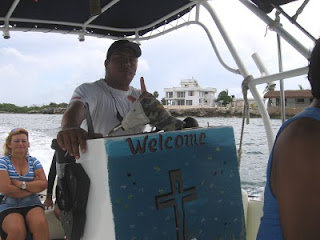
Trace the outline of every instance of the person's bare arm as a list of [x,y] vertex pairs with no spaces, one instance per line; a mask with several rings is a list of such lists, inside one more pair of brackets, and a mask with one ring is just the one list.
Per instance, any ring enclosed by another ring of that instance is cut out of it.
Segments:
[[85,118],[85,108],[83,103],[79,101],[74,101],[68,105],[68,107],[64,113],[61,124],[62,130],[70,128],[79,128],[82,122]]
[[[0,173],[0,192],[5,196],[19,198],[23,198],[31,195],[32,193],[21,189],[21,188],[13,184],[9,177],[8,172],[4,170],[1,170]],[[22,182],[21,184],[18,186],[21,186]]]
[[83,154],[86,150],[86,140],[88,135],[86,131],[79,127],[85,118],[85,108],[83,103],[79,101],[76,101],[69,104],[68,107],[63,116],[61,125],[62,129],[58,134],[57,141],[60,147],[64,150],[68,151],[71,156],[75,156],[76,158],[80,158],[79,148],[79,144]]
[[[34,179],[35,180],[26,182],[26,187],[25,191],[26,191],[33,193],[38,193],[46,189],[48,185],[48,183],[43,169],[42,168],[34,171]],[[22,186],[22,181],[15,180],[11,180],[12,184],[20,188],[21,184]]]
[[304,118],[295,121],[285,128],[278,138],[274,151],[274,158],[271,173],[271,186],[279,205],[281,225],[283,231],[284,239],[296,240],[305,239],[311,240],[316,239],[320,239],[320,229],[319,225],[320,211],[320,122],[309,118]]

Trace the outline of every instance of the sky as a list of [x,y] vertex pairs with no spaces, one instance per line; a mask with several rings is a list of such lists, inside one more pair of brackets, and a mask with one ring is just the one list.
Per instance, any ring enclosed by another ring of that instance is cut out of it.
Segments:
[[[11,39],[0,38],[0,78],[1,88],[0,103],[10,103],[20,106],[41,106],[52,102],[56,103],[69,102],[74,89],[82,83],[94,81],[104,77],[104,62],[107,49],[113,41],[106,39],[87,37],[84,42],[78,42],[78,35],[71,35],[54,33],[10,32]],[[164,88],[179,87],[181,79],[196,79],[202,88],[210,87],[217,89],[217,93],[227,89],[229,94],[238,98],[242,97],[241,89],[242,77],[226,70],[218,61],[207,36],[201,27],[193,25],[172,32],[154,39],[141,42],[142,55],[139,59],[138,70],[132,83],[134,87],[140,88],[139,78],[143,75],[148,92],[158,91],[160,100],[164,95]],[[260,77],[260,73],[251,57],[254,52],[258,53],[270,75],[278,71],[277,33],[267,29],[265,24],[236,0],[212,0],[208,1],[214,8],[232,41],[248,72],[255,77]],[[298,18],[298,22],[316,38],[320,37],[320,21],[314,22],[320,8],[320,0],[311,0]],[[205,10],[201,9],[200,20],[207,25],[224,61],[233,68],[237,68],[214,24]],[[299,67],[307,66],[307,60],[298,53],[282,39],[283,71]],[[295,27],[282,16],[280,21],[297,39],[302,41],[306,48],[312,50],[313,42],[303,34],[297,32]],[[305,89],[311,89],[305,75],[287,80],[284,84],[285,89],[298,90],[300,85]],[[293,15],[303,1],[298,1],[282,6],[289,15]],[[258,90],[262,94],[266,84],[258,86]],[[274,19],[275,13],[274,11],[268,15]],[[279,90],[279,82],[275,88]]]

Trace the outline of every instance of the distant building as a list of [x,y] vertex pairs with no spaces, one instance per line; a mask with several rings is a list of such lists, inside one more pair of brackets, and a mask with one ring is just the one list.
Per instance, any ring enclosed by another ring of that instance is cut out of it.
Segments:
[[[311,95],[311,90],[286,90],[285,92],[284,90],[285,101],[285,105],[286,107],[297,108],[303,108],[309,106],[313,99],[312,93]],[[268,91],[264,96],[264,98],[269,100],[268,101],[267,106],[270,107],[280,107],[280,91]]]
[[[244,106],[244,99],[242,98],[233,98],[231,105],[231,107],[239,108],[243,108]],[[248,101],[249,108],[256,108],[257,106],[257,105],[254,99],[247,99]]]
[[196,80],[192,78],[193,79],[181,80],[180,87],[166,88],[164,89],[165,93],[165,99],[167,105],[178,106],[190,106],[197,107],[202,106],[211,107],[216,106],[215,99],[216,99],[215,95],[218,89],[214,88],[201,88]]

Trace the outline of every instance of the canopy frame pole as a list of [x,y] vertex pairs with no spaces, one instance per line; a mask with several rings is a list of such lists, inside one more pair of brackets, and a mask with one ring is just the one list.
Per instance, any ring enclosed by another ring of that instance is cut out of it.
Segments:
[[304,28],[292,17],[289,16],[281,7],[274,4],[271,4],[273,7],[285,17],[294,25],[302,32],[313,41],[315,42],[316,40],[316,38],[314,37]]
[[21,0],[15,0],[12,4],[9,10],[6,15],[4,20],[5,24],[5,26],[3,32],[3,36],[5,39],[9,39],[10,37],[10,31],[9,31],[10,29],[9,20],[13,13],[20,1]]
[[[86,21],[85,22],[82,27],[83,35],[86,31],[87,26],[97,18],[100,16],[98,15],[96,15],[91,17]],[[100,14],[104,13],[106,11],[113,6],[119,2],[121,0],[114,0],[112,1],[106,5],[101,9],[101,13]]]
[[253,13],[263,21],[269,26],[272,26],[272,30],[279,34],[282,38],[286,41],[303,56],[307,59],[309,58],[310,54],[309,50],[302,45],[299,41],[286,31],[284,30],[282,26],[273,20],[265,13],[252,3],[247,0],[238,0],[245,6]]
[[254,84],[257,85],[265,83],[273,83],[273,81],[277,81],[281,79],[292,78],[298,76],[304,75],[308,73],[308,67],[302,67],[300,68],[294,69],[277,73],[268,75],[266,76],[259,77],[254,79]]
[[259,111],[263,120],[266,134],[268,142],[269,152],[271,151],[274,139],[271,124],[270,117],[265,106],[263,101],[257,89],[255,84],[252,84],[253,78],[248,72],[245,67],[236,50],[220,21],[218,17],[212,7],[206,2],[205,2],[201,4],[207,9],[215,23],[229,50],[234,60],[239,68],[241,74],[245,80],[246,81],[246,85],[249,89],[255,100],[258,106]]
[[[284,83],[283,79],[280,79],[280,99],[281,115],[282,123],[284,123],[286,119],[286,114],[285,107],[286,103],[285,100]],[[278,33],[277,35],[277,39],[278,51],[278,58],[279,72],[283,72],[283,68],[282,53],[281,42],[281,38]]]

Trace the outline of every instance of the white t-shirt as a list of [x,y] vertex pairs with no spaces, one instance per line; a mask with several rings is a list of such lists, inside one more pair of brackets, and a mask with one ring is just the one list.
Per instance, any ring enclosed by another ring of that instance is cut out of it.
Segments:
[[[140,97],[141,91],[130,86],[129,91],[124,91],[112,88],[106,83],[104,79],[99,80],[91,83],[85,83],[76,88],[69,103],[76,101],[80,101],[89,104],[89,109],[92,120],[94,131],[96,133],[102,133],[105,137],[112,129],[120,124],[120,122],[117,118],[117,109],[123,118],[129,111],[133,103],[128,99],[129,94],[130,95],[136,98]],[[133,134],[142,133],[144,129],[144,126],[139,127],[141,126],[125,131],[121,130],[117,131],[116,135],[128,135]],[[87,130],[87,125],[85,120],[81,127]]]

